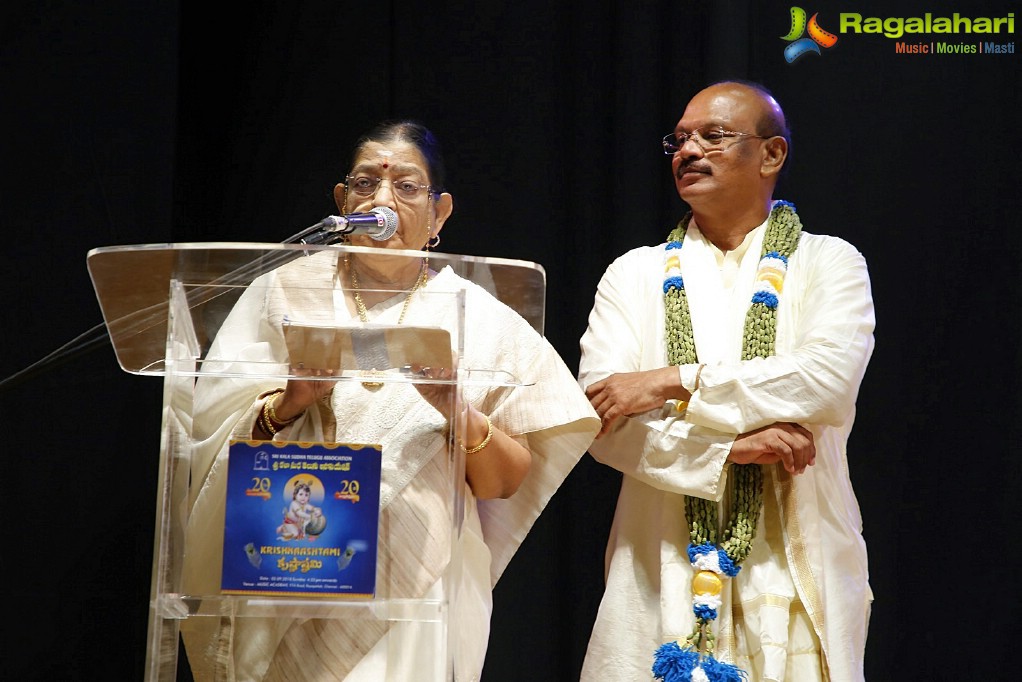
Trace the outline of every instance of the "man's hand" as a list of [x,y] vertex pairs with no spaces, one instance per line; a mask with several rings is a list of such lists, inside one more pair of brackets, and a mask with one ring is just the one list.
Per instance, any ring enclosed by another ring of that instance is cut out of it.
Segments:
[[813,435],[805,428],[797,424],[785,422],[779,422],[774,424],[740,435],[734,441],[728,460],[738,464],[772,464],[780,461],[788,472],[796,475],[803,473],[806,467],[815,464],[816,450]]
[[688,391],[681,386],[678,367],[669,366],[655,370],[614,374],[589,386],[586,390],[586,394],[601,419],[602,425],[598,438],[607,433],[619,417],[637,414],[662,407],[666,401],[672,399],[687,400],[691,397]]

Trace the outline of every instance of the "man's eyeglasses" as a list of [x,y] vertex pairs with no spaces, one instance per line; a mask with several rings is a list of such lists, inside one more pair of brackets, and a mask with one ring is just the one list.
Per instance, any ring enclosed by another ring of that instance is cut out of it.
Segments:
[[[360,175],[346,175],[347,186],[350,191],[360,197],[366,198],[373,197],[383,182],[383,178]],[[401,180],[393,181],[388,179],[394,195],[401,200],[410,201],[414,200],[420,196],[423,190],[432,195],[433,191],[430,186],[409,180]]]
[[761,139],[769,138],[749,133],[727,130],[720,126],[707,126],[695,130],[690,133],[679,131],[666,135],[662,141],[663,148],[666,155],[672,155],[678,152],[690,138],[706,152],[717,151],[723,151],[744,140],[756,138]]

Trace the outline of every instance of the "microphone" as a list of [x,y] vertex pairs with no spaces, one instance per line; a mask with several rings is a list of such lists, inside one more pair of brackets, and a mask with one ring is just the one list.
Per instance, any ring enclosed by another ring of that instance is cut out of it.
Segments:
[[398,226],[398,217],[395,211],[387,207],[377,207],[366,213],[354,213],[337,216],[329,216],[287,241],[315,245],[332,243],[339,240],[341,236],[351,234],[365,234],[377,241],[385,241],[396,233]]

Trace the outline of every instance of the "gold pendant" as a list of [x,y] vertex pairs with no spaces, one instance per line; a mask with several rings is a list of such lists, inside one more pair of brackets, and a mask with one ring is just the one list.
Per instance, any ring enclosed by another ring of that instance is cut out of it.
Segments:
[[[365,380],[361,382],[363,387],[369,390],[376,390],[383,386],[383,382],[375,381],[369,381]],[[361,377],[366,377],[381,376],[383,373],[375,369],[371,370],[361,372]]]

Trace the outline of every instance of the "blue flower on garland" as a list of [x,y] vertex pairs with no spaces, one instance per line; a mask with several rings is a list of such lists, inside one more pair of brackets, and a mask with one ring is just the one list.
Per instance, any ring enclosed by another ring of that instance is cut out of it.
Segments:
[[[710,543],[695,545],[690,543],[687,548],[688,557],[697,571],[707,568],[714,570],[719,567],[721,573],[730,577],[735,577],[739,572],[741,567],[734,563],[725,551]],[[702,565],[707,561],[711,562],[710,566]]]
[[676,641],[663,644],[657,651],[652,671],[655,679],[667,682],[689,682],[695,680],[702,680],[712,682],[742,682],[748,679],[746,673],[736,666],[719,661],[710,656],[703,656],[689,647],[681,648]]
[[779,299],[779,295],[783,287],[784,279],[787,271],[788,259],[777,251],[771,251],[766,253],[761,257],[757,272],[754,293],[752,297],[752,304],[759,303],[771,309],[776,309]]
[[663,287],[664,293],[668,293],[672,288],[678,290],[684,289],[683,277],[679,276],[673,276],[665,279]]
[[678,255],[673,255],[669,252],[682,248],[682,242],[678,241],[670,241],[665,246],[665,279],[663,285],[663,290],[665,294],[669,293],[672,289],[680,291],[684,289],[684,284],[680,268],[680,260]]

